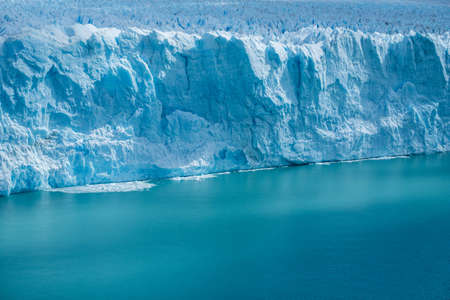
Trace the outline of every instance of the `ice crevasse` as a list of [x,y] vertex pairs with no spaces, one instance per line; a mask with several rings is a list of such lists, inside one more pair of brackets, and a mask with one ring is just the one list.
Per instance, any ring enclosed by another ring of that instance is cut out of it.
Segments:
[[450,63],[450,35],[360,33],[346,29],[306,28],[290,39],[268,40],[262,37],[239,35],[219,32],[200,35],[177,32],[144,31],[134,28],[123,30],[78,24],[70,27],[50,27],[45,30],[29,30],[14,36],[0,38],[0,195],[55,187],[149,179],[296,164],[445,151],[449,151],[450,115],[449,83]]

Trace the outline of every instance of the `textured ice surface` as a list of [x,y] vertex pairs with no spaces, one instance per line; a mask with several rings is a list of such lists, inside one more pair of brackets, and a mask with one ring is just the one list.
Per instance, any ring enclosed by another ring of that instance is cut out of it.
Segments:
[[449,150],[450,116],[449,86],[450,56],[450,34],[399,34],[363,33],[341,28],[303,28],[288,37],[269,40],[265,37],[227,32],[195,34],[149,30],[100,28],[80,24],[73,26],[56,26],[0,37],[0,194],[78,185],[194,175],[233,170],[270,167],[283,165],[424,153]]
[[92,24],[98,27],[106,27],[127,28],[131,26],[169,31],[180,31],[200,34],[217,30],[266,36],[270,38],[295,32],[306,26],[339,27],[367,32],[407,33],[411,30],[418,32],[445,32],[449,30],[450,18],[450,4],[448,0],[282,0],[207,0],[58,0],[0,0],[0,32],[17,32],[28,26],[36,28],[51,24],[70,26],[75,23]]

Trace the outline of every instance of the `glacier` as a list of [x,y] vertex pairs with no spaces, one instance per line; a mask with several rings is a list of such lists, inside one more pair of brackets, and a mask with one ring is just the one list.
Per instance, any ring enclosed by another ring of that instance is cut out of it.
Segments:
[[76,24],[23,30],[17,33],[0,36],[0,195],[42,189],[206,174],[210,173],[331,161],[449,151],[450,115],[449,79],[450,69],[450,33],[391,33],[363,32],[346,28],[309,26],[279,37],[221,31],[195,33],[136,28],[97,27],[91,24]]

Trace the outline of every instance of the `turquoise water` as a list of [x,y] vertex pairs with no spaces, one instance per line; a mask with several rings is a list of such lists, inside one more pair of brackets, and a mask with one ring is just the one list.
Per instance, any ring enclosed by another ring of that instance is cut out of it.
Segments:
[[139,192],[91,194],[73,194],[42,192],[15,195],[0,199],[0,299],[273,299],[450,299],[450,154],[398,159],[316,165],[225,175],[199,181],[162,181],[149,191]]

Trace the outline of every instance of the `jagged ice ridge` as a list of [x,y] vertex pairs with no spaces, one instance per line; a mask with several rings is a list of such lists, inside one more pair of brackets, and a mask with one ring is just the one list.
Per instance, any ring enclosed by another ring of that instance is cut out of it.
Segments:
[[91,24],[97,27],[113,27],[121,29],[132,27],[203,34],[212,31],[224,31],[252,35],[256,34],[272,39],[281,35],[288,35],[310,25],[333,28],[338,27],[366,32],[401,33],[408,33],[412,30],[422,33],[443,33],[449,31],[450,17],[450,4],[448,0],[283,0],[233,0],[229,1],[217,0],[101,0],[1,0],[0,5],[0,35],[20,32],[29,27],[42,28],[51,24],[70,26],[76,23]]

